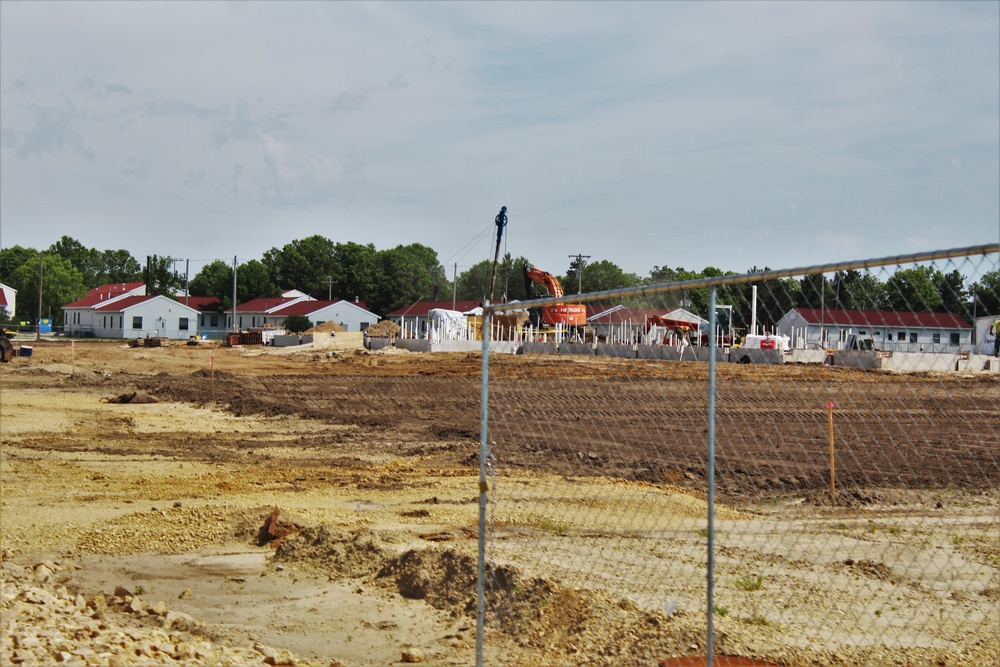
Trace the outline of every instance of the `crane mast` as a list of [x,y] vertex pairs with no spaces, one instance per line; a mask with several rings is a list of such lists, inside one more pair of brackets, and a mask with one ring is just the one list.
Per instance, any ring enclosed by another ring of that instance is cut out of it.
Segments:
[[492,300],[494,292],[501,241],[504,229],[507,223],[506,206],[502,206],[499,213],[495,218],[495,224],[497,229],[496,234],[496,241],[495,254],[491,274],[489,289],[486,296],[486,300]]

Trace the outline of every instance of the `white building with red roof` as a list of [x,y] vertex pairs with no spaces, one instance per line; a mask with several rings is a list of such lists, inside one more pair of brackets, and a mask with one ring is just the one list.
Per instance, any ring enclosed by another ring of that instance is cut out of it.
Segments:
[[352,302],[344,300],[328,301],[317,300],[305,295],[293,296],[287,291],[283,296],[278,298],[256,299],[237,306],[237,323],[240,329],[271,326],[279,328],[283,326],[285,318],[291,315],[300,315],[305,317],[315,326],[331,321],[335,322],[348,331],[361,331],[378,321],[378,316],[367,309],[364,303],[356,300]]
[[0,283],[0,309],[5,310],[8,318],[12,320],[14,318],[16,309],[16,300],[17,290],[4,284]]
[[793,348],[841,349],[850,335],[872,340],[876,349],[904,352],[957,352],[971,350],[973,326],[953,313],[930,313],[899,311],[877,311],[795,308],[784,315],[776,325],[778,332],[791,338]]
[[169,297],[145,294],[145,284],[140,283],[118,283],[103,285],[88,291],[84,298],[63,306],[65,317],[64,332],[71,337],[90,336],[104,338],[143,338],[147,336],[175,339],[186,339],[198,334],[198,310]]

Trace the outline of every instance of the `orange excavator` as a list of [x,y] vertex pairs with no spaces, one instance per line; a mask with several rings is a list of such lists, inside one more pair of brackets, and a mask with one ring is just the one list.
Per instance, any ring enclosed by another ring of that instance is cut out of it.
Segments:
[[[570,327],[582,327],[586,325],[586,307],[582,304],[554,304],[541,307],[541,322],[535,324],[552,326],[563,325]],[[550,297],[562,297],[564,293],[560,283],[556,276],[530,265],[525,265],[524,270],[525,284],[529,298],[540,298],[546,295],[536,294],[535,283],[542,285],[546,288]]]

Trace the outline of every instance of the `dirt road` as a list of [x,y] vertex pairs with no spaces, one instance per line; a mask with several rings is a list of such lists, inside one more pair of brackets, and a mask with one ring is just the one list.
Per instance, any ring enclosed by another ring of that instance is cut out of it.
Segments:
[[[308,664],[376,665],[420,658],[433,664],[471,664],[473,654],[478,468],[480,358],[476,355],[354,351],[265,353],[261,350],[178,346],[148,349],[96,343],[39,343],[31,357],[0,368],[3,463],[2,533],[5,560],[28,566],[51,558],[77,564],[72,584],[90,598],[121,586],[200,621],[191,636],[238,648],[260,643],[286,649]],[[980,620],[947,633],[928,630],[929,653],[896,650],[887,665],[930,655],[956,665],[996,656],[997,644],[979,636],[1000,622],[988,609],[1000,589],[996,542],[1000,443],[994,406],[1000,403],[1000,382],[990,378],[894,375],[802,366],[754,367],[720,366],[718,402],[718,477],[722,520],[737,522],[753,559],[763,558],[770,511],[795,512],[810,532],[818,516],[836,524],[839,536],[857,543],[873,510],[897,527],[893,540],[942,542],[986,573],[967,575],[959,617]],[[643,488],[643,503],[679,518],[668,527],[685,537],[663,557],[699,562],[697,517],[704,516],[705,369],[702,365],[591,358],[537,358],[499,357],[491,367],[492,451],[510,479],[571,485],[577,495],[606,498]],[[507,496],[512,503],[504,541],[496,543],[497,575],[535,581],[514,604],[534,604],[543,591],[561,609],[522,624],[496,617],[488,639],[494,659],[505,664],[648,664],[648,659],[704,650],[696,580],[677,589],[682,613],[665,614],[625,572],[595,592],[573,577],[579,563],[541,556],[599,536],[585,519],[553,530],[534,501]],[[821,654],[811,643],[783,656],[777,648],[789,644],[777,627],[723,620],[730,652],[753,657],[849,664],[851,653]],[[839,514],[823,514],[829,491],[825,402],[837,405]],[[834,558],[837,576],[899,576],[879,569],[875,552],[855,567]],[[276,507],[287,537],[259,546],[261,526]],[[141,626],[153,617],[125,610],[116,622]],[[809,608],[782,611],[791,627]],[[933,518],[921,531],[909,529],[916,515]],[[627,642],[648,644],[641,653],[621,654]],[[955,544],[953,520],[969,528]],[[906,605],[927,605],[929,598],[908,595]],[[777,563],[791,573],[802,564]]]

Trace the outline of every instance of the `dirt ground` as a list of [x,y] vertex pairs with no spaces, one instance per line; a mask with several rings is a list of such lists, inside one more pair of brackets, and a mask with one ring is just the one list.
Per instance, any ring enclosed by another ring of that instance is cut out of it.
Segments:
[[[301,664],[384,665],[407,661],[461,665],[474,663],[481,361],[478,354],[418,354],[395,351],[223,348],[210,345],[131,348],[121,343],[42,341],[33,354],[0,367],[0,436],[2,440],[2,546],[4,560],[28,565],[55,558],[78,563],[73,584],[89,596],[123,587],[199,620],[198,636],[232,647],[264,644],[290,650]],[[719,365],[718,402],[718,520],[741,539],[720,549],[720,578],[743,582],[751,571],[801,587],[738,620],[744,595],[720,588],[720,598],[734,613],[719,618],[723,652],[787,664],[1000,664],[1000,494],[999,379],[990,376],[900,375],[821,367]],[[702,534],[705,511],[706,368],[703,364],[510,355],[491,363],[491,440],[498,476],[491,556],[488,652],[491,664],[655,664],[658,658],[704,652]],[[661,539],[642,560],[668,569],[640,569],[631,556],[616,562],[622,534],[609,534],[600,511],[582,517],[569,511],[582,497],[607,507],[642,507],[641,516],[670,517],[627,527]],[[871,617],[822,626],[857,600],[823,589],[842,584],[872,589],[861,605],[874,605]],[[826,401],[837,406],[837,507],[830,507]],[[648,579],[678,573],[679,563],[691,569],[667,608],[649,595]],[[869,622],[886,625],[880,641],[865,643],[856,636]],[[908,569],[882,562],[888,549],[906,548]],[[583,564],[592,554],[613,568],[611,576]],[[261,530],[276,508],[280,511],[272,536]]]

